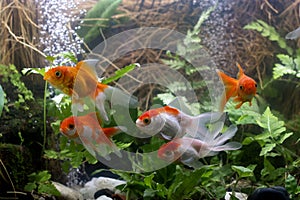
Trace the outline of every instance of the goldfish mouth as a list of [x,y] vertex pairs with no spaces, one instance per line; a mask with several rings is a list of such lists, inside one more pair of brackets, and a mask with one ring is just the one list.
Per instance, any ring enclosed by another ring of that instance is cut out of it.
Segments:
[[43,79],[47,81],[48,81],[50,77],[49,76],[48,74],[45,74]]
[[136,126],[141,128],[144,127],[144,124],[142,120],[138,119],[136,121]]

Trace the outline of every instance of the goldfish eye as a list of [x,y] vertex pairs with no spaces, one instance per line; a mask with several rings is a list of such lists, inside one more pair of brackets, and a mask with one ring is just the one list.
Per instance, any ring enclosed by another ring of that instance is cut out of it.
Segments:
[[149,118],[145,118],[144,117],[143,122],[145,125],[149,125],[151,123],[151,119]]
[[241,90],[245,89],[244,88],[241,84],[239,88],[241,89],[239,90]]
[[69,129],[73,130],[75,128],[74,124],[69,124],[68,127]]
[[257,89],[257,84],[255,82],[255,86]]
[[61,77],[62,73],[61,75],[61,71],[57,71],[56,70],[55,75],[57,78]]

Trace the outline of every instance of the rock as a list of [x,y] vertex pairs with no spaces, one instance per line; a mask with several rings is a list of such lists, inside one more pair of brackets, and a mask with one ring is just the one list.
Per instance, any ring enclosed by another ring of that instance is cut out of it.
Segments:
[[104,195],[101,196],[96,199],[97,200],[113,200],[113,199]]
[[[247,196],[248,197],[246,194],[238,192],[235,192],[234,195],[237,199],[242,200],[247,200]],[[226,192],[225,199],[226,200],[230,200],[233,192]]]
[[276,187],[268,188],[261,188],[257,189],[249,196],[248,200],[269,200],[267,199],[274,200],[290,200],[289,195],[285,188],[278,186],[274,186]]
[[84,187],[81,190],[80,188],[80,193],[83,195],[84,199],[94,199],[94,194],[98,191],[103,189],[107,189],[113,191],[117,190],[114,188],[119,185],[125,184],[127,182],[120,180],[104,177],[100,177],[98,178],[92,178],[92,180],[86,183]]
[[56,182],[52,182],[52,183],[61,194],[61,196],[57,197],[57,199],[62,200],[83,200],[83,197],[81,193],[80,192],[70,188],[62,184]]

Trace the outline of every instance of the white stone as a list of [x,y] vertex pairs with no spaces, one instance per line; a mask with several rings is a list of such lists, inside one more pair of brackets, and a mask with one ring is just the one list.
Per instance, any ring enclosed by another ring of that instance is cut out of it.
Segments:
[[55,182],[52,181],[52,183],[60,193],[62,195],[58,197],[58,199],[71,200],[83,200],[83,197],[80,192],[79,192],[64,185],[59,183]]
[[[248,196],[246,194],[238,192],[235,192],[234,195],[237,199],[242,200],[247,200]],[[233,192],[226,192],[225,199],[226,200],[230,200],[231,197]]]
[[80,193],[83,195],[84,199],[93,199],[96,192],[102,189],[108,189],[112,191],[115,191],[115,187],[122,184],[123,184],[127,183],[124,181],[111,178],[104,177],[100,177],[98,178],[92,178],[92,180],[86,183],[84,187],[81,190],[80,188]]

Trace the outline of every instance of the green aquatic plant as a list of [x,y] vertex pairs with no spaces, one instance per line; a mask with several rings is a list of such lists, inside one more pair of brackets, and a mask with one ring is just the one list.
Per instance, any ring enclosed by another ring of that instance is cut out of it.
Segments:
[[51,175],[47,170],[36,173],[35,172],[33,173],[28,175],[29,182],[28,182],[24,188],[25,191],[31,192],[35,191],[39,193],[40,194],[44,194],[51,195],[60,196],[60,193],[56,188],[51,182],[50,179],[51,179]]
[[[276,41],[279,46],[279,47],[287,52],[287,54],[280,53],[276,55],[276,56],[280,62],[275,64],[273,68],[273,75],[272,79],[263,86],[263,90],[266,87],[275,80],[279,79],[280,78],[285,78],[282,80],[286,80],[292,83],[299,85],[300,71],[300,49],[299,49],[295,51],[290,47],[287,44],[286,40],[282,37],[280,35],[275,29],[275,28],[265,22],[261,20],[257,20],[257,21],[252,22],[244,27],[244,29],[251,30],[255,30],[261,33],[262,36],[266,37],[271,41]],[[290,77],[284,77],[284,75],[293,75]],[[292,77],[298,78],[298,80],[294,81]]]
[[[254,132],[244,131],[243,135],[245,136],[242,143],[246,148],[250,148],[251,145],[255,146],[256,142],[260,147],[257,156],[253,150],[253,155],[247,155],[248,159],[247,162],[253,165],[260,165],[255,168],[256,172],[254,176],[256,179],[256,183],[262,186],[277,185],[287,186],[288,192],[295,197],[299,192],[300,187],[296,188],[292,186],[295,180],[291,178],[287,179],[288,175],[294,177],[294,172],[299,166],[299,156],[287,147],[285,145],[286,140],[290,138],[293,134],[293,132],[287,130],[286,123],[278,118],[268,106],[261,114],[256,101],[254,101],[251,107],[247,104],[243,105],[241,109],[235,109],[232,102],[228,102],[228,106],[226,108],[226,112],[228,112],[230,120],[234,123],[243,126],[251,126]],[[256,156],[261,158],[262,163],[259,163]],[[242,151],[241,153],[246,155],[247,153]],[[290,186],[286,185],[290,184]]]
[[293,53],[293,49],[287,45],[286,40],[280,36],[280,35],[275,29],[275,28],[265,22],[261,20],[257,20],[255,21],[250,23],[245,26],[244,25],[244,29],[251,30],[255,30],[261,33],[262,36],[269,38],[270,41],[278,42],[277,43],[281,48],[286,50],[289,55],[292,55]]
[[[170,59],[162,59],[163,63],[176,70],[184,71],[184,76],[187,76],[191,78],[191,82],[192,89],[202,94],[207,92],[206,87],[208,83],[201,80],[196,80],[191,77],[195,76],[199,77],[199,72],[209,69],[209,66],[206,66],[207,57],[208,55],[201,44],[201,39],[199,36],[200,31],[203,24],[209,17],[211,13],[215,10],[215,7],[211,7],[202,13],[199,18],[197,22],[193,28],[188,30],[186,36],[182,41],[177,44],[177,51],[175,55],[168,51],[166,54]],[[158,95],[157,94],[157,98],[167,105],[170,101],[170,99],[174,99],[172,92],[185,91],[189,89],[185,83],[179,82],[174,82],[169,84],[165,92]],[[193,114],[199,114],[200,107],[199,103],[188,104]],[[207,95],[202,95],[201,99],[205,100],[200,103],[207,103],[205,102]],[[202,64],[199,66],[192,66],[193,60],[197,64]],[[211,107],[203,106],[206,110],[211,110]],[[203,60],[204,62],[199,63],[199,60]],[[187,101],[187,99],[184,100]]]
[[126,184],[118,186],[121,191],[126,192],[127,199],[141,198],[146,199],[195,199],[222,199],[225,195],[227,178],[233,175],[233,171],[226,165],[222,166],[218,165],[205,165],[198,169],[192,170],[184,168],[180,165],[173,164],[151,173],[143,173],[127,172],[116,170],[110,170],[120,176],[126,181]]
[[102,1],[98,1],[94,7],[88,11],[81,24],[79,29],[77,31],[78,35],[83,38],[86,43],[90,42],[94,39],[101,35],[99,29],[103,28],[107,28],[109,24],[112,19],[111,18],[115,13],[116,15],[116,10],[119,5],[121,2],[121,0],[100,0]]
[[[30,108],[26,105],[26,101],[34,100],[34,98],[32,92],[28,89],[27,88],[24,83],[21,79],[21,75],[18,71],[14,65],[7,65],[9,66],[1,65],[0,63],[0,73],[2,77],[2,81],[5,83],[11,83],[16,89],[17,96],[17,100],[14,101],[13,104],[17,109],[21,108],[22,109],[27,110]],[[4,106],[4,107],[8,112],[9,108],[8,105]]]

